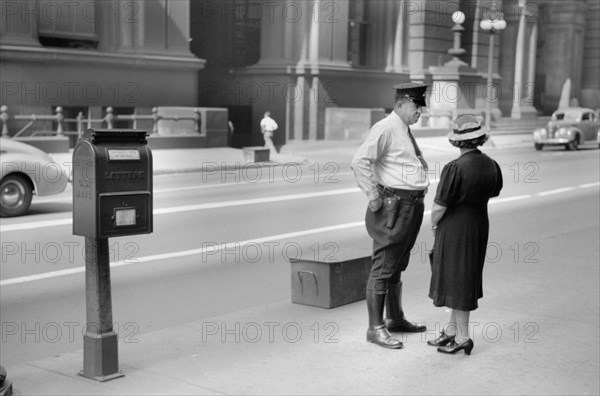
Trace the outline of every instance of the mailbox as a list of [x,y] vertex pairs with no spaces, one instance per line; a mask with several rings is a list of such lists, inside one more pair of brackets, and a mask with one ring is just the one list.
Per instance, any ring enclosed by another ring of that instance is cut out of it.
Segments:
[[152,155],[146,140],[147,132],[142,130],[88,129],[77,143],[73,153],[73,234],[97,239],[148,233],[153,232],[152,175]]

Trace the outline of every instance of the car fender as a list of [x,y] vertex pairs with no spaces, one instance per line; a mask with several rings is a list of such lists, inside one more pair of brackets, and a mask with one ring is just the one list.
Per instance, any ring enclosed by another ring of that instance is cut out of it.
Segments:
[[532,135],[534,141],[536,142],[547,139],[548,135],[547,129],[545,128],[537,128],[533,131]]
[[579,141],[582,142],[582,134],[579,128],[572,126],[567,126],[569,127],[564,127],[560,128],[557,132],[557,137],[570,139],[568,140],[572,141],[575,140],[575,136],[579,136]]
[[39,156],[23,153],[3,153],[0,159],[1,167],[1,179],[11,174],[22,174],[26,175],[33,185],[33,189],[37,195],[48,195],[62,192],[66,187],[67,175],[57,162],[40,160]]

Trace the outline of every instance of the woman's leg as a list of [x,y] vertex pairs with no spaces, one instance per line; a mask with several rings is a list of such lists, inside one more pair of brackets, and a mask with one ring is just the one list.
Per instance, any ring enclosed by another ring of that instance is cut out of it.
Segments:
[[469,333],[469,321],[470,311],[465,311],[454,309],[453,308],[452,313],[454,317],[456,328],[456,335],[455,342],[460,345],[462,343],[466,342],[470,338]]
[[457,327],[455,310],[453,309],[452,308],[450,319],[447,325],[446,324],[445,334],[449,336],[455,336],[457,333]]
[[[466,355],[470,355],[474,345],[469,336],[469,319],[470,311],[464,311],[453,309],[451,316],[451,322],[453,319],[456,331],[456,335],[454,340],[448,344],[437,348],[438,352],[450,354],[454,354],[463,349]],[[449,323],[447,331],[451,331],[451,323]]]

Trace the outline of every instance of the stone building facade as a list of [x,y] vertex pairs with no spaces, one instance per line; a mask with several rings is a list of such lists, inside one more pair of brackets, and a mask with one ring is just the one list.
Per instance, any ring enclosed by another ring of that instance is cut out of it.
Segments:
[[[235,130],[235,146],[262,144],[258,123],[266,110],[270,110],[281,127],[274,140],[280,145],[292,140],[317,140],[326,138],[328,109],[362,109],[388,109],[392,106],[392,85],[405,82],[430,83],[428,123],[432,124],[461,112],[482,113],[490,101],[493,116],[525,119],[548,114],[557,107],[566,80],[571,80],[570,96],[584,107],[600,108],[600,0],[179,0],[0,0],[0,63],[1,103],[17,114],[51,114],[56,106],[63,106],[67,118],[85,110],[87,117],[100,117],[109,105],[121,114],[148,114],[153,106],[227,107]],[[495,35],[492,60],[493,86],[487,86],[490,35],[479,28],[481,19],[503,17],[507,27]],[[452,13],[460,9],[466,16],[456,58],[447,51],[455,46]]]
[[[201,0],[191,3],[192,31],[192,52],[207,60],[206,69],[200,73],[199,100],[208,105],[229,106],[231,115],[253,144],[261,142],[257,123],[265,110],[270,110],[283,126],[285,133],[275,137],[280,145],[290,140],[316,140],[325,138],[327,108],[391,108],[391,85],[404,82],[421,82],[431,84],[429,100],[432,123],[440,115],[455,115],[460,112],[483,113],[489,97],[493,117],[534,118],[539,114],[547,115],[556,109],[566,80],[571,79],[571,95],[581,106],[600,108],[600,0],[556,0],[353,0],[271,1],[233,0],[229,1]],[[487,84],[490,35],[478,26],[483,18],[504,18],[507,28],[495,34],[492,63],[493,83],[490,89]],[[448,52],[454,44],[452,13],[460,9],[465,15],[460,46],[464,51],[457,64]]]
[[[75,118],[80,111],[85,118],[99,119],[105,115],[107,107],[113,107],[115,114],[151,114],[152,107],[161,105],[178,106],[194,106],[197,102],[198,71],[204,68],[205,61],[193,55],[189,49],[190,7],[189,0],[157,0],[143,1],[121,0],[0,0],[0,62],[1,104],[6,105],[10,114],[52,114],[57,106],[62,107],[66,118]],[[10,118],[10,132],[18,131],[23,123]],[[130,122],[117,122],[115,126],[128,127]],[[64,127],[72,130],[75,126],[71,124]]]

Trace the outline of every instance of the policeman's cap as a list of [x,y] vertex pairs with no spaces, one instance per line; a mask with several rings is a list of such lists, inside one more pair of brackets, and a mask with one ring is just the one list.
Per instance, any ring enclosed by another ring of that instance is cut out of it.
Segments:
[[416,104],[420,106],[427,106],[425,99],[425,95],[428,85],[419,84],[411,83],[403,83],[401,84],[397,84],[392,87],[396,92],[396,99],[403,97],[408,98]]

